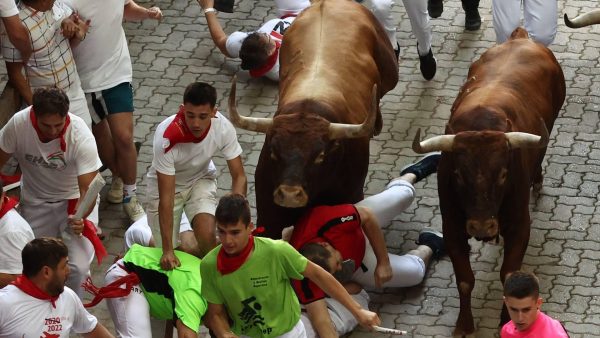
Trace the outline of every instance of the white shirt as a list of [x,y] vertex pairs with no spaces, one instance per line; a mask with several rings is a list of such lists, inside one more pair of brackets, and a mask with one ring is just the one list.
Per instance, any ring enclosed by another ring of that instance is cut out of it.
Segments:
[[88,333],[94,330],[98,322],[96,318],[85,310],[81,301],[73,291],[66,286],[55,303],[55,309],[49,300],[41,300],[30,296],[12,284],[0,290],[0,334],[0,338],[68,338],[71,330],[77,333]]
[[[295,19],[295,15],[284,19],[272,19],[268,21],[259,28],[256,32],[270,34],[272,32],[276,32],[282,35],[292,23]],[[234,58],[239,58],[239,53],[243,42],[250,33],[237,31],[228,36],[226,43],[226,49],[229,55]],[[273,67],[264,75],[272,80],[277,81],[279,80],[279,58]]]
[[27,243],[34,239],[34,235],[29,224],[15,209],[10,209],[0,220],[0,273],[11,274],[17,275],[22,273],[21,251]]
[[[220,152],[226,160],[231,160],[239,156],[242,150],[237,140],[237,136],[234,126],[218,111],[215,118],[211,119],[211,126],[205,138],[199,143],[178,143],[165,154],[165,150],[169,145],[169,140],[163,137],[165,131],[176,115],[170,116],[158,125],[154,136],[153,147],[154,158],[147,175],[149,179],[148,186],[151,187],[150,191],[158,192],[156,177],[156,172],[167,175],[175,175],[176,186],[175,188],[176,194],[192,186],[195,181],[201,178],[216,178],[216,169],[211,157]],[[152,189],[151,184],[156,188]]]
[[0,0],[0,17],[10,17],[18,14],[19,12],[14,0]]
[[85,93],[94,92],[115,87],[122,82],[132,82],[132,66],[126,38],[122,25],[124,10],[124,6],[128,4],[131,0],[64,0],[64,2],[85,19],[91,19],[91,27],[86,36],[73,51],[82,87]]
[[[78,76],[69,40],[61,34],[61,22],[72,14],[72,10],[61,1],[57,0],[50,11],[39,12],[19,1],[19,17],[29,32],[31,39],[33,51],[32,55],[25,66],[26,77],[32,89],[43,87],[51,87],[56,86],[64,90],[71,99],[80,87],[80,80]],[[22,62],[21,53],[12,44],[8,38],[2,38],[1,42],[2,48],[2,54],[6,62]],[[2,35],[6,34],[3,29]]]
[[65,133],[66,152],[61,151],[59,138],[46,143],[40,141],[29,117],[30,106],[14,115],[0,131],[0,149],[16,158],[22,171],[21,198],[22,203],[30,205],[74,199],[79,197],[78,176],[96,171],[101,165],[93,135],[82,119],[70,113],[70,124]]

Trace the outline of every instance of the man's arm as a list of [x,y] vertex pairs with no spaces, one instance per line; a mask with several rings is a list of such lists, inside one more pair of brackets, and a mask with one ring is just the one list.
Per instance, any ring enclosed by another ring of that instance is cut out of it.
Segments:
[[[177,337],[180,338],[197,338],[198,334],[193,330],[184,325],[181,320],[178,319],[176,322],[177,333]],[[172,330],[171,328],[171,332],[172,334]]]
[[218,338],[234,338],[238,337],[231,331],[228,320],[228,316],[225,310],[225,306],[222,304],[216,304],[208,302],[207,311],[203,319],[204,322],[213,332]]
[[19,276],[15,274],[0,273],[0,289],[4,288],[6,286],[16,279]]
[[377,314],[368,310],[362,308],[348,293],[344,288],[331,274],[309,260],[305,269],[302,275],[317,284],[326,294],[335,299],[348,309],[362,326],[368,329],[375,325],[380,325],[381,322]]
[[132,0],[124,6],[124,16],[125,20],[136,21],[140,21],[145,19],[149,19],[162,20],[162,12],[159,7],[152,7],[148,9],[144,7],[139,5]]
[[317,333],[319,337],[324,338],[337,338],[338,336],[333,323],[330,317],[329,313],[325,299],[320,299],[310,303],[305,306],[308,316],[313,327]]
[[5,165],[8,160],[12,155],[13,154],[6,153],[4,150],[0,149],[0,169]]
[[166,270],[171,270],[180,265],[179,259],[175,256],[172,242],[173,230],[173,212],[176,180],[175,179],[175,175],[169,175],[163,174],[157,171],[157,177],[159,196],[158,215],[159,213],[159,225],[161,236],[163,252],[160,263],[162,268]]
[[7,70],[7,74],[11,83],[23,98],[29,106],[32,104],[32,92],[27,80],[23,74],[22,69],[23,71],[24,64],[20,62],[5,62]]
[[3,17],[2,19],[3,23],[8,35],[9,41],[20,51],[24,64],[28,61],[32,53],[32,46],[28,29],[23,25],[18,15],[8,17]]
[[231,160],[227,161],[227,163],[232,179],[232,185],[231,189],[232,193],[237,193],[246,196],[247,190],[247,179],[242,162],[241,155]]
[[114,338],[114,337],[102,324],[98,323],[95,328],[90,332],[82,335],[86,338]]
[[[228,37],[223,30],[217,18],[216,12],[211,12],[205,13],[205,16],[211,37],[216,47],[227,57],[231,57],[227,51],[226,46],[226,42]],[[208,8],[214,8],[214,0],[198,0],[198,2],[202,8],[203,11]]]
[[356,208],[361,219],[361,226],[372,247],[377,260],[377,265],[375,271],[374,270],[375,283],[377,287],[382,287],[383,284],[392,278],[392,269],[390,264],[389,257],[384,237],[376,217],[373,213],[371,209],[365,207],[357,206]]

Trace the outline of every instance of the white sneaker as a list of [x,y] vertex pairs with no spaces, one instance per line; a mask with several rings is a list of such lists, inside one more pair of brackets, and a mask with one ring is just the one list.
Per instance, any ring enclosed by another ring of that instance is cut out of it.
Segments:
[[128,216],[132,222],[135,222],[141,218],[145,215],[145,212],[143,208],[139,202],[137,198],[137,196],[132,196],[129,202],[127,202],[123,203],[123,209]]
[[106,198],[109,203],[118,204],[123,202],[123,182],[121,178],[119,177],[115,177],[113,176],[112,182]]

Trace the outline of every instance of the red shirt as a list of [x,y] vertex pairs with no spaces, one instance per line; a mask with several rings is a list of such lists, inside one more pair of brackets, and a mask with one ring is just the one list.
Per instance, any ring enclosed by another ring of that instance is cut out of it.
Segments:
[[504,325],[501,331],[501,337],[504,338],[567,338],[569,337],[564,328],[560,322],[548,316],[541,312],[539,312],[537,319],[526,331],[518,331],[512,320]]
[[[290,243],[295,248],[298,250],[307,243],[312,242],[327,242],[337,250],[339,251],[343,259],[353,259],[355,263],[355,270],[360,267],[364,256],[366,243],[365,236],[362,230],[360,216],[354,205],[350,204],[345,205],[329,206],[320,206],[312,209],[302,216],[295,226]],[[326,295],[319,287],[308,279],[300,280],[294,280],[292,282],[295,290],[301,303],[306,304],[324,298]]]

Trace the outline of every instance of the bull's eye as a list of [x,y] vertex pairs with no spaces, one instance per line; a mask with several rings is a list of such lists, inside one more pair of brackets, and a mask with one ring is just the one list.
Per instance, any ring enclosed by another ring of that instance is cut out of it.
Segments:
[[325,156],[325,152],[323,151],[322,150],[316,158],[315,157],[314,163],[317,164],[321,164],[324,160]]
[[503,168],[500,173],[498,180],[499,184],[504,184],[507,178],[507,169]]
[[276,154],[274,153],[276,152],[271,151],[270,155],[271,159],[275,161],[279,159],[278,158]]

